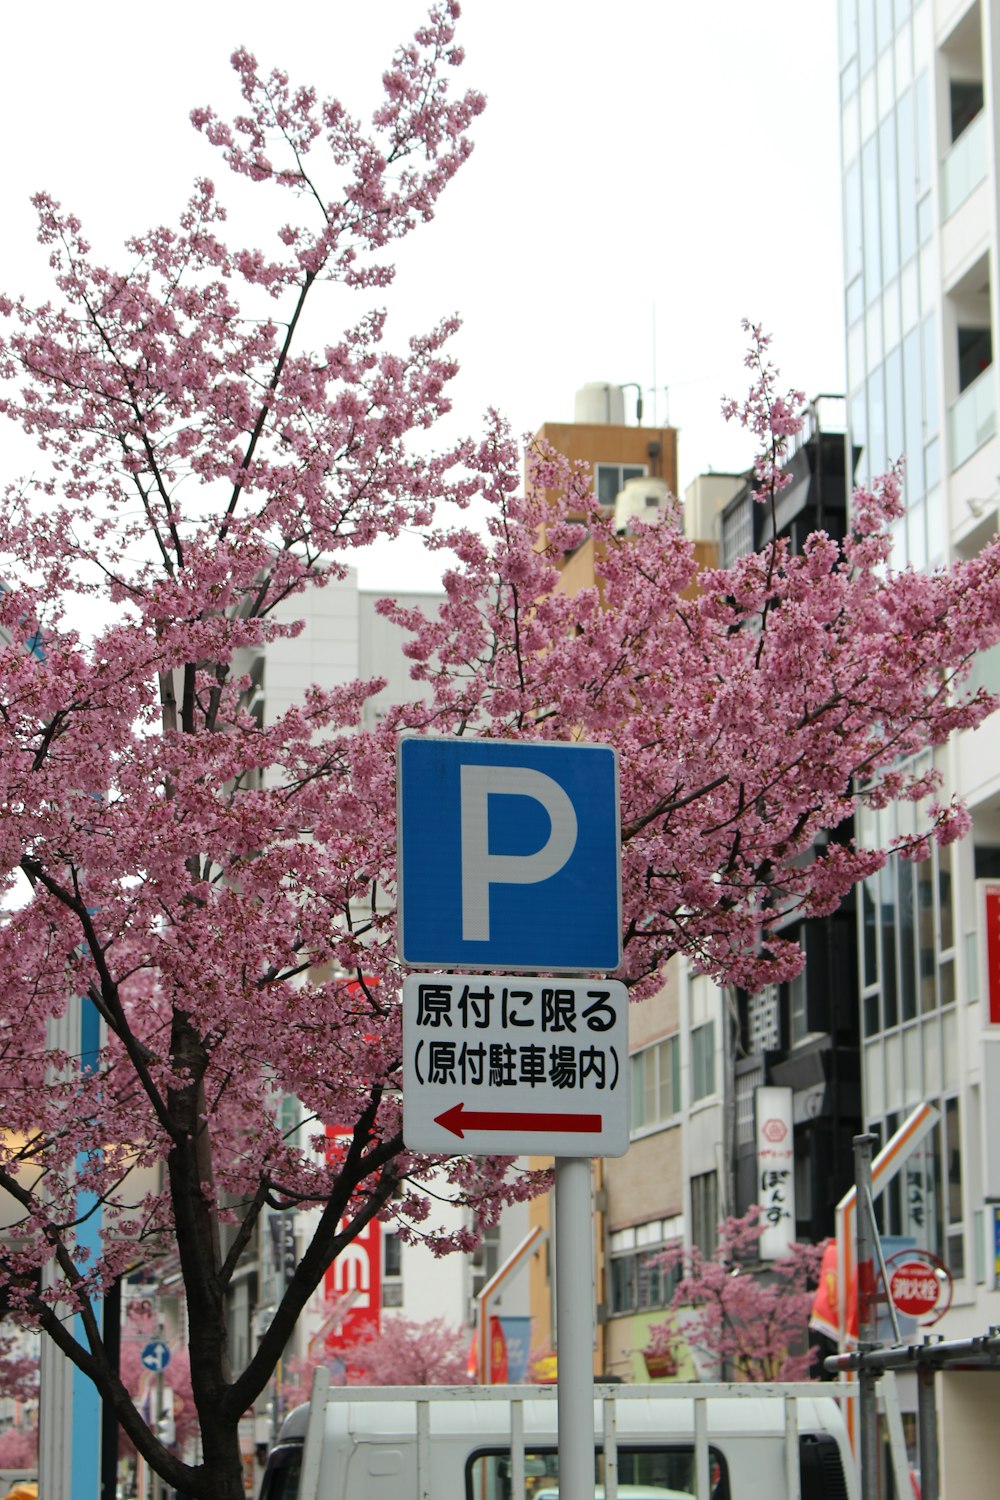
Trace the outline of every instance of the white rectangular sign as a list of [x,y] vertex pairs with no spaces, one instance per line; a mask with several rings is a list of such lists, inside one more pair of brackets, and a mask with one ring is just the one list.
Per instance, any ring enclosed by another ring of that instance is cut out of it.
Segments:
[[787,1255],[791,1243],[795,1240],[796,1220],[794,1180],[793,1090],[785,1087],[761,1086],[755,1092],[757,1134],[758,1202],[763,1230],[759,1243],[759,1254],[762,1260],[775,1260]]
[[403,1133],[407,1148],[435,1154],[513,1155],[526,1154],[579,1157],[624,1155],[629,1145],[627,988],[618,981],[520,978],[506,975],[410,975],[403,988]]

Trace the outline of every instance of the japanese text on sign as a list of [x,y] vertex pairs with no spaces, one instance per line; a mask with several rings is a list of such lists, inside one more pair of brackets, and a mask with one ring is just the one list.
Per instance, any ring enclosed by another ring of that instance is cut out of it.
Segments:
[[[560,1090],[575,1090],[590,1080],[600,1090],[617,1086],[621,1062],[616,1046],[604,1044],[603,1035],[615,1026],[616,1015],[609,989],[596,986],[581,993],[578,986],[498,985],[488,982],[458,984],[439,980],[418,983],[416,1029],[420,1034],[413,1063],[418,1082],[532,1089],[547,1083]],[[510,1041],[457,1040],[440,1035],[430,1038],[426,1032],[483,1032],[495,1027],[511,1035]],[[527,1040],[529,1034],[546,1040]]]
[[791,1213],[788,1207],[790,1172],[787,1168],[765,1168],[760,1175],[760,1200],[762,1216],[771,1227],[777,1227],[782,1220],[791,1219]]
[[453,981],[419,981],[417,1027],[453,1026],[453,1016],[463,1029],[488,1029],[496,1023],[501,1028],[530,1028],[545,1033],[588,1031],[605,1033],[614,1026],[616,1013],[607,988],[596,987],[585,991],[582,1004],[578,986],[551,987],[495,985],[488,982],[456,985]]
[[795,1236],[794,1146],[791,1089],[773,1086],[756,1088],[755,1103],[757,1120],[756,1139],[760,1218],[763,1230],[759,1243],[759,1254],[763,1260],[779,1259],[786,1253]]
[[408,979],[404,987],[404,1136],[423,1150],[450,1143],[435,1139],[442,1118],[459,1119],[448,1112],[461,1105],[462,1138],[513,1129],[518,1150],[552,1150],[541,1141],[546,1134],[593,1135],[599,1145],[613,1119],[615,1142],[627,1146],[627,993],[617,981],[565,981],[450,975]]

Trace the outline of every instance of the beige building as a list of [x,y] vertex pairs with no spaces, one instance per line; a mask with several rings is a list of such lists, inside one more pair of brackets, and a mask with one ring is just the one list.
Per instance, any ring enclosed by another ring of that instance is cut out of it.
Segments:
[[[679,1240],[703,1243],[714,1234],[720,1203],[716,1157],[721,1136],[721,1069],[714,1054],[721,1043],[721,1027],[714,1015],[720,993],[703,980],[691,983],[679,965],[673,965],[659,995],[630,1009],[631,1145],[627,1156],[594,1162],[595,1374],[645,1380],[649,1376],[641,1354],[650,1324],[662,1320],[672,1289],[654,1262],[666,1246]],[[568,458],[592,465],[595,497],[615,518],[616,531],[626,534],[633,516],[652,521],[676,495],[677,431],[626,424],[621,388],[591,384],[578,393],[575,423],[545,423],[535,435]],[[708,475],[691,485],[684,502],[685,528],[693,543],[700,568],[718,560],[717,517],[742,481],[742,476]],[[530,1266],[534,1348],[544,1352],[558,1347],[552,1278],[554,1255],[551,1240]],[[589,537],[562,565],[562,587],[572,592],[595,584],[595,542]],[[531,1220],[553,1233],[550,1197],[531,1203]]]

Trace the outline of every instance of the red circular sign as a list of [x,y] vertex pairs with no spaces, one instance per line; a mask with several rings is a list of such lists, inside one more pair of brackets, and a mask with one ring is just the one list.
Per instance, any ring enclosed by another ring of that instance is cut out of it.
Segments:
[[908,1260],[897,1266],[891,1272],[889,1282],[890,1293],[897,1310],[909,1316],[921,1317],[935,1311],[942,1291],[942,1281],[932,1266],[917,1260]]
[[788,1133],[788,1128],[784,1120],[777,1118],[769,1118],[764,1123],[762,1133],[769,1142],[776,1143],[782,1141]]

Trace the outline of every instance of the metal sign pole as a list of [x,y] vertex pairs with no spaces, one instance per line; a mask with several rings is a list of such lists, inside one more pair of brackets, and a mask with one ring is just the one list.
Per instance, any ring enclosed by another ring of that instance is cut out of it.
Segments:
[[559,1475],[559,1493],[575,1500],[595,1500],[593,1344],[594,1340],[593,1241],[590,1158],[570,1157],[555,1159],[556,1291],[558,1377],[557,1399]]
[[[857,1203],[857,1268],[858,1350],[865,1354],[877,1346],[877,1311],[874,1269],[877,1228],[873,1218],[871,1189],[873,1149],[878,1143],[878,1136],[864,1134],[853,1138]],[[880,1491],[879,1476],[879,1446],[876,1374],[864,1365],[859,1375],[860,1476],[862,1500],[877,1500]]]
[[[622,962],[621,839],[618,756],[611,746],[403,734],[397,742],[397,946],[402,967],[433,972],[404,980],[403,993],[403,1136],[408,1149],[436,1154],[535,1155],[555,1158],[556,1285],[559,1489],[566,1500],[595,1500],[594,1299],[591,1157],[624,1155],[629,1146],[628,990],[619,982],[593,976],[615,971]],[[491,846],[491,801],[505,828],[505,849]],[[489,1330],[485,1297],[479,1337],[483,1355]],[[532,978],[541,972],[559,974],[556,981]]]

